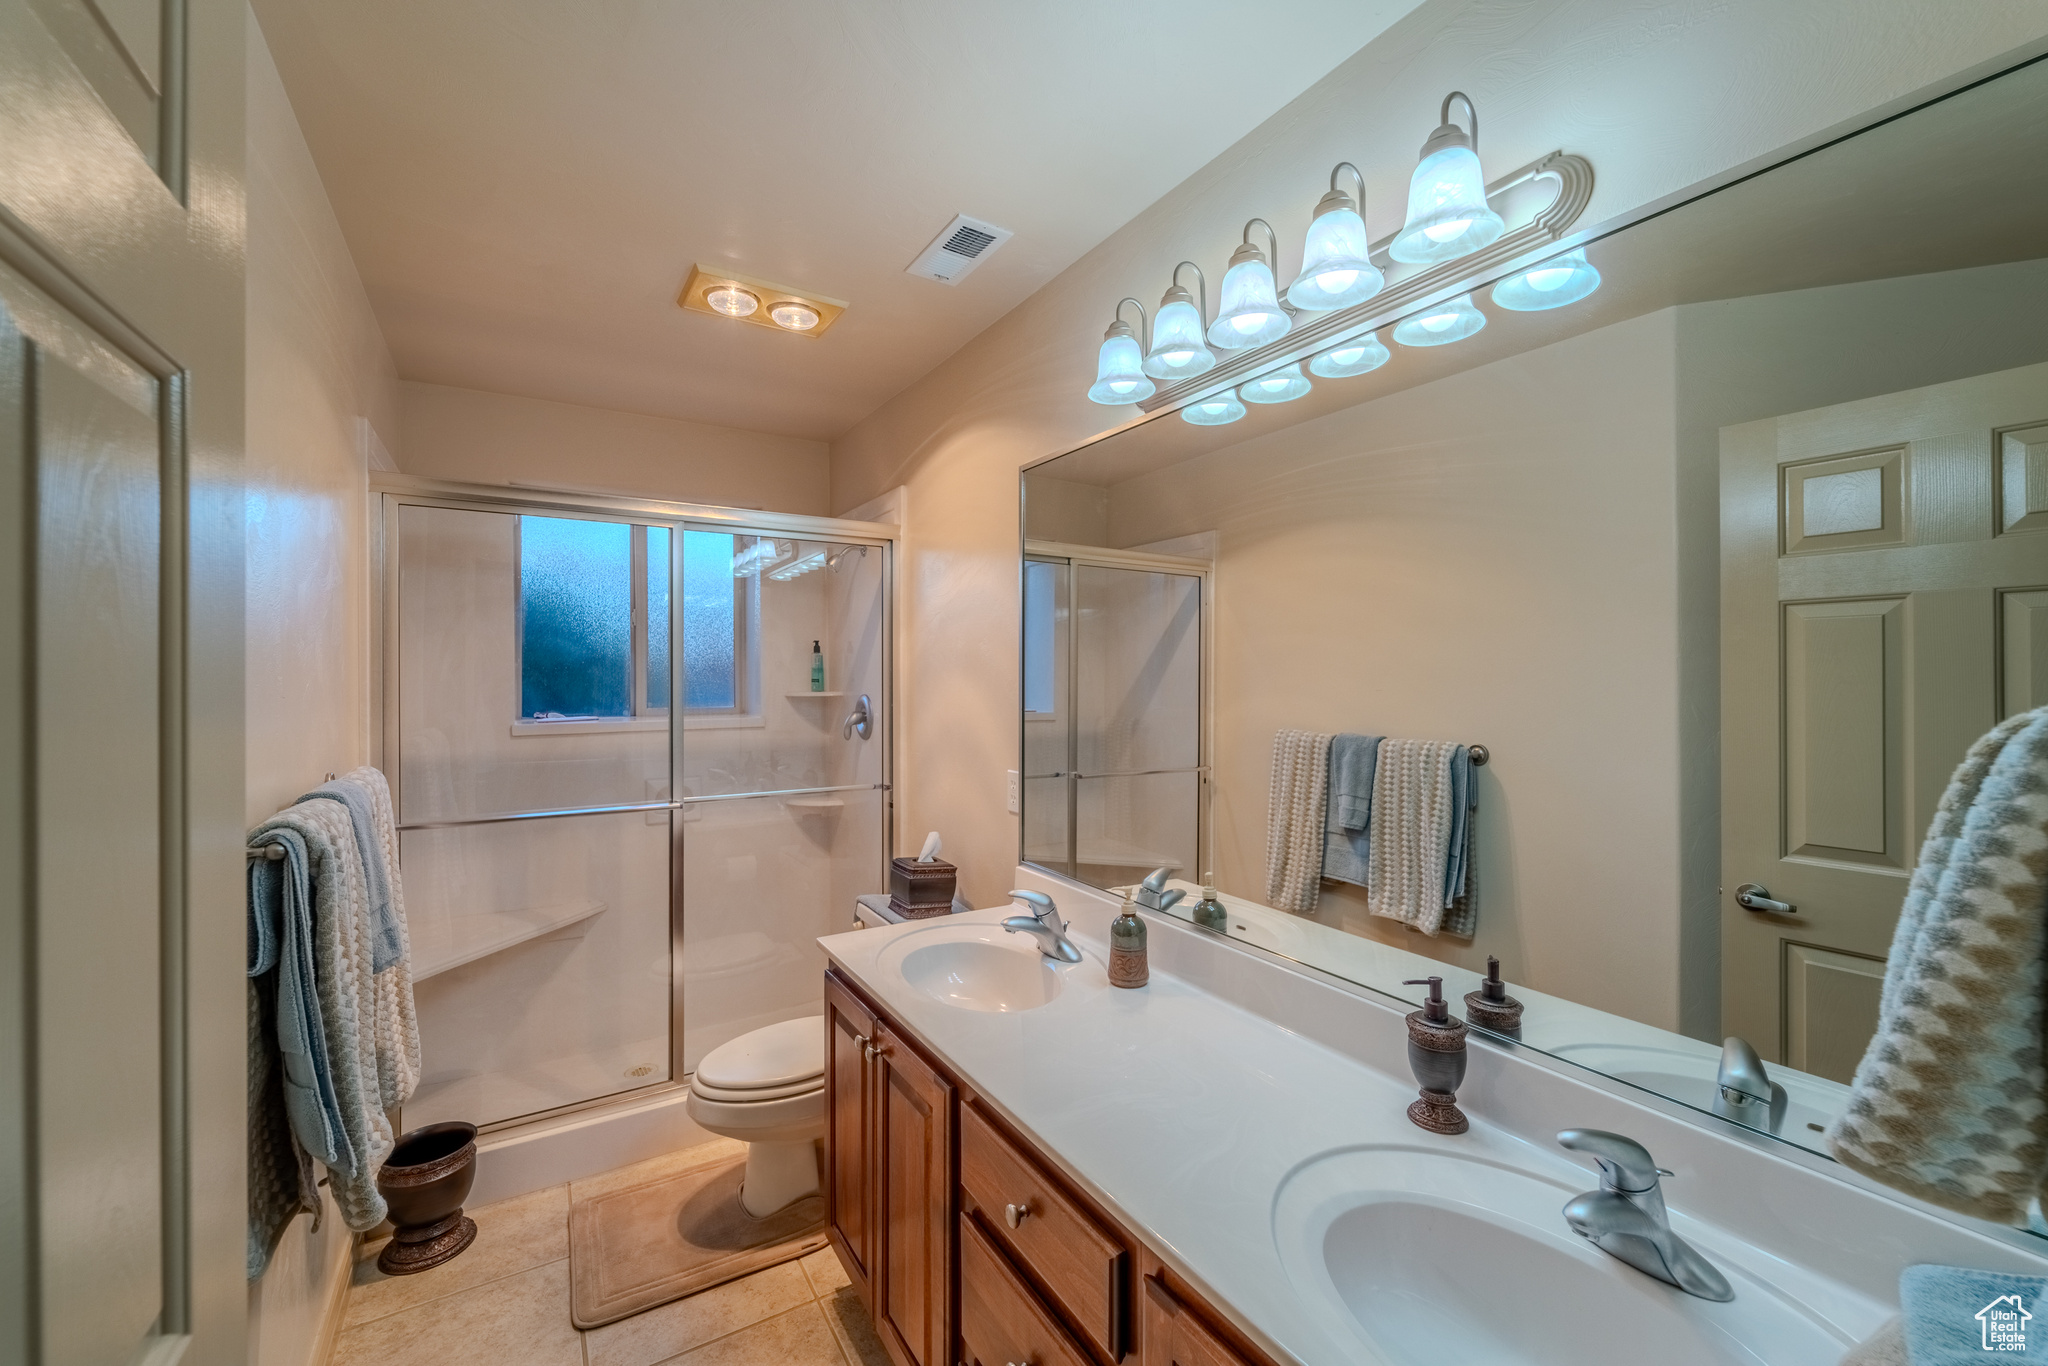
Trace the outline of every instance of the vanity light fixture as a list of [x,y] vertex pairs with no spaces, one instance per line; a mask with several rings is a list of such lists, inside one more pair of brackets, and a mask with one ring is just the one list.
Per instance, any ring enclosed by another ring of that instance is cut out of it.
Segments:
[[1586,260],[1585,249],[1581,247],[1502,280],[1494,286],[1491,297],[1498,306],[1517,311],[1535,311],[1560,307],[1587,297],[1600,286],[1601,273]]
[[1291,363],[1246,382],[1238,388],[1238,396],[1247,403],[1275,404],[1289,402],[1304,396],[1312,390],[1312,384],[1302,373],[1299,363]]
[[1345,378],[1365,374],[1387,363],[1391,354],[1374,331],[1351,338],[1328,350],[1318,354],[1309,361],[1309,373],[1324,378]]
[[[1175,267],[1169,289],[1163,295],[1153,320],[1151,341],[1142,366],[1147,376],[1172,381],[1201,374],[1215,366],[1216,358],[1204,339],[1207,313],[1206,276],[1195,262],[1183,261]],[[1200,290],[1199,304],[1177,280],[1182,268],[1196,269]]]
[[[1476,106],[1464,92],[1452,91],[1443,101],[1440,124],[1421,148],[1421,159],[1411,179],[1406,224],[1387,250],[1394,260],[1411,263],[1432,264],[1456,259],[1486,247],[1503,235],[1504,222],[1488,205],[1480,160],[1476,154],[1477,128]],[[1469,132],[1451,121],[1452,102],[1463,101],[1471,124]]]
[[1142,340],[1121,317],[1121,308],[1128,302],[1140,311],[1140,335],[1146,327],[1145,311],[1139,300],[1127,296],[1118,302],[1115,319],[1105,332],[1099,352],[1097,379],[1086,395],[1094,402],[1109,405],[1134,404],[1156,393],[1156,385],[1144,374]]
[[1487,318],[1473,303],[1470,294],[1465,294],[1425,309],[1399,322],[1393,330],[1394,339],[1403,345],[1420,347],[1448,344],[1472,335],[1486,326]]
[[1227,425],[1243,418],[1247,410],[1233,392],[1227,391],[1199,400],[1180,409],[1181,417],[1192,425],[1212,426]]
[[[1217,348],[1228,350],[1262,347],[1288,334],[1293,322],[1278,300],[1272,263],[1277,260],[1277,238],[1267,221],[1255,217],[1246,223],[1240,247],[1235,251],[1222,282],[1218,316],[1208,330],[1208,341]],[[1251,231],[1254,224],[1266,229],[1271,255],[1251,244]]]
[[676,300],[685,309],[796,335],[815,337],[822,335],[847,308],[846,302],[725,271],[700,263],[693,266]]
[[[1305,240],[1302,270],[1287,291],[1288,302],[1305,311],[1326,311],[1353,306],[1375,296],[1384,286],[1384,274],[1370,261],[1367,233],[1362,217],[1365,189],[1362,175],[1352,163],[1342,161],[1331,171],[1329,191],[1317,205]],[[1337,188],[1339,173],[1349,168],[1359,188],[1357,201]]]

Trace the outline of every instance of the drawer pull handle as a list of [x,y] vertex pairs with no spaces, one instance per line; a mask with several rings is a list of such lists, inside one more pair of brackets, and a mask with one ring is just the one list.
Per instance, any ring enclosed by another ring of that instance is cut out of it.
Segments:
[[858,1048],[865,1050],[869,1047],[869,1036],[857,1034],[853,1036],[853,1041]]
[[1004,1211],[1004,1219],[1007,1226],[1013,1230],[1018,1229],[1026,1217],[1032,1212],[1028,1201],[1021,1204],[1006,1204]]
[[879,1056],[887,1056],[889,1052],[888,1047],[866,1042],[865,1047],[865,1056],[871,1062]]

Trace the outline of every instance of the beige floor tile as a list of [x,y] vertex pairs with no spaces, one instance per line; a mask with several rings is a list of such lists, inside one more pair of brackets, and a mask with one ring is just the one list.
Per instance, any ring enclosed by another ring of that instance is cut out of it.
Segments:
[[821,1299],[829,1297],[841,1288],[849,1285],[850,1281],[836,1252],[829,1246],[801,1259],[800,1264],[806,1273],[815,1295]]
[[435,1300],[344,1330],[339,1336],[329,1366],[585,1366],[582,1346],[569,1318],[568,1268],[566,1259]]
[[587,1332],[589,1366],[650,1366],[813,1301],[814,1292],[800,1265],[794,1260]]
[[430,1301],[567,1257],[568,1186],[563,1185],[467,1210],[479,1226],[476,1241],[454,1260],[432,1270],[402,1277],[387,1277],[376,1269],[373,1255],[356,1262],[343,1325],[349,1328]]
[[745,1155],[746,1144],[740,1140],[722,1138],[703,1144],[676,1150],[658,1157],[572,1182],[570,1199],[578,1200],[651,1181],[715,1157],[739,1158]]
[[819,1303],[809,1302],[796,1309],[734,1333],[672,1359],[668,1366],[845,1366],[845,1359]]
[[856,1290],[848,1284],[820,1302],[850,1366],[891,1366],[891,1361]]

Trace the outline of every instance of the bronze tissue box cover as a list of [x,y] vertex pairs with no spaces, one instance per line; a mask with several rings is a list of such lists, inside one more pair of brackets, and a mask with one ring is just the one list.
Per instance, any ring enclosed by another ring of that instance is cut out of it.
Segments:
[[957,866],[940,860],[922,864],[912,857],[897,857],[892,860],[890,874],[891,910],[904,917],[915,919],[951,913],[957,882]]

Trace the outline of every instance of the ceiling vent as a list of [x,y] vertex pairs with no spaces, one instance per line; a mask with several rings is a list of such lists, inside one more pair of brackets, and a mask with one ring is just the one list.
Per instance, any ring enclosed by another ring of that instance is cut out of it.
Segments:
[[907,273],[949,285],[956,284],[1013,235],[1010,231],[986,222],[957,215],[933,240],[907,269]]

